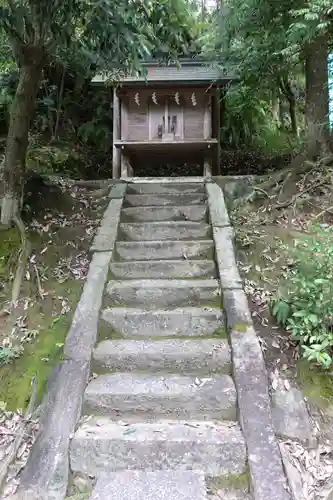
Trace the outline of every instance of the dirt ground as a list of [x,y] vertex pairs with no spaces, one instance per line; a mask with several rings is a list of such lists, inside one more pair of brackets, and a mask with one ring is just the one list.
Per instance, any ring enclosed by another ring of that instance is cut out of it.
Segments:
[[[88,252],[91,241],[107,201],[91,197],[91,190],[63,185],[51,186],[35,181],[27,192],[24,216],[31,246],[31,250],[19,300],[11,314],[0,316],[0,401],[5,401],[8,409],[25,408],[31,396],[31,380],[36,376],[38,380],[38,393],[41,398],[48,377],[52,369],[62,356],[62,347],[76,305],[79,299],[89,264]],[[16,229],[1,230],[0,257],[0,311],[8,306],[11,294],[12,280],[18,259],[20,238]]]

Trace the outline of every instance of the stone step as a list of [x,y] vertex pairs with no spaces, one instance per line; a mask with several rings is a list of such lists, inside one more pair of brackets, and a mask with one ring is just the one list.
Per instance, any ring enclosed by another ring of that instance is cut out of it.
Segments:
[[234,422],[186,422],[162,420],[153,423],[139,422],[129,426],[127,422],[115,422],[107,418],[90,418],[78,428],[71,443],[70,456],[70,463],[72,472],[97,476],[104,472],[110,471],[129,470],[200,470],[207,476],[213,477],[239,475],[247,472],[246,451],[243,435],[238,425]]
[[105,302],[108,307],[117,306],[155,308],[162,308],[210,305],[217,307],[221,307],[221,291],[219,281],[215,279],[191,280],[159,279],[155,280],[151,279],[143,279],[139,280],[131,280],[119,281],[113,280],[108,283],[106,291],[107,295]]
[[137,372],[118,372],[110,374],[103,374],[92,380],[87,386],[84,397],[84,411],[89,414],[107,415],[114,418],[142,420],[164,418],[206,420],[222,419],[231,420],[236,420],[236,388],[230,375],[216,374],[206,377],[185,376],[180,374],[167,374],[160,375]]
[[214,334],[224,334],[224,315],[222,311],[216,308],[197,308],[193,307],[181,308],[177,308],[170,310],[161,309],[146,311],[141,309],[116,307],[118,308],[107,308],[102,311],[101,317],[110,327],[110,334],[114,332],[128,338],[140,336],[143,337],[162,337],[183,336],[187,337],[200,336],[211,336]]
[[205,193],[203,194],[197,194],[141,194],[135,195],[127,194],[124,199],[123,206],[124,208],[128,207],[149,206],[156,206],[160,207],[167,206],[196,205],[205,204],[207,200],[207,197]]
[[110,268],[113,279],[135,279],[144,278],[151,279],[158,278],[162,279],[173,278],[183,279],[204,278],[216,278],[218,275],[216,265],[213,260],[158,260],[142,261],[110,262]]
[[122,209],[121,214],[121,222],[134,222],[141,221],[146,222],[153,221],[195,221],[193,222],[201,221],[208,222],[208,210],[206,205],[194,205],[192,206],[181,206],[175,207],[171,206],[161,207],[151,206],[137,207],[131,207]]
[[193,184],[187,183],[166,183],[157,182],[153,183],[144,183],[134,184],[128,183],[127,194],[164,194],[175,195],[179,194],[183,195],[188,194],[205,194],[205,183],[197,183]]
[[187,222],[178,221],[174,222],[164,221],[159,222],[133,223],[120,223],[119,230],[118,240],[130,241],[157,240],[194,240],[201,239],[206,240],[212,238],[212,229],[210,225],[200,222]]
[[94,489],[91,500],[197,500],[208,500],[204,474],[202,472],[194,471],[135,471],[123,470],[125,471],[111,472],[100,476]]
[[114,256],[114,260],[154,260],[156,259],[163,260],[183,258],[184,254],[188,259],[214,259],[214,244],[212,240],[184,241],[172,241],[164,240],[162,241],[145,241],[139,242],[135,241],[131,242],[117,242]]
[[93,371],[109,369],[111,371],[131,371],[140,370],[157,373],[161,371],[193,373],[208,374],[217,372],[227,374],[231,374],[231,352],[227,339],[172,339],[150,340],[114,339],[116,340],[106,340],[99,342],[93,353]]

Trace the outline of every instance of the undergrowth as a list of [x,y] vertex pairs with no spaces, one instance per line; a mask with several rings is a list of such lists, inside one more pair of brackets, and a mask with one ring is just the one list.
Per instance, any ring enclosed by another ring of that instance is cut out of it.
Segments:
[[304,237],[296,241],[294,249],[289,249],[294,261],[287,271],[283,279],[278,293],[272,300],[272,312],[278,323],[289,331],[294,339],[300,343],[302,356],[309,361],[316,362],[326,369],[331,368],[333,364],[333,296],[332,289],[333,267],[333,227],[325,224],[312,227],[311,236]]

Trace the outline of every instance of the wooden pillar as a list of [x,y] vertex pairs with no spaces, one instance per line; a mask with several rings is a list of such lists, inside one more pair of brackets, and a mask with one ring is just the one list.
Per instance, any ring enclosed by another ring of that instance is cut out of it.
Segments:
[[210,139],[212,135],[211,118],[211,96],[208,96],[207,102],[206,102],[204,110],[204,126],[203,135],[205,140]]
[[220,88],[218,87],[216,88],[215,99],[215,119],[216,123],[215,125],[217,142],[216,151],[216,156],[215,163],[216,161],[215,170],[215,175],[221,175],[220,156],[221,156],[220,151],[221,151],[220,140],[221,117],[221,95]]
[[113,90],[113,149],[112,172],[112,177],[115,179],[119,178],[120,174],[121,152],[114,144],[114,141],[121,139],[120,116],[120,105],[119,98],[116,91],[116,87]]

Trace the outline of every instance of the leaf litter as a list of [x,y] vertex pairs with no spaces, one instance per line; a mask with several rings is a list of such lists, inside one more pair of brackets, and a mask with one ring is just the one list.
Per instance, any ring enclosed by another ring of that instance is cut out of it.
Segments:
[[293,483],[298,485],[294,494],[298,500],[332,500],[333,496],[333,443],[319,444],[315,449],[308,449],[298,442],[290,440],[281,440],[280,445],[283,457],[293,466],[294,470],[292,473]]
[[[38,294],[20,298],[16,308],[13,312],[12,325],[9,332],[4,338],[0,338],[0,352],[6,348],[15,358],[20,356],[24,350],[24,345],[35,340],[39,333],[39,329],[29,327],[29,311],[47,299],[49,294],[47,289],[49,283],[57,282],[61,284],[69,280],[84,280],[87,274],[89,266],[88,250],[91,240],[95,233],[103,212],[98,213],[93,204],[99,202],[92,199],[88,190],[84,188],[74,188],[63,184],[61,189],[64,194],[74,199],[75,204],[69,214],[50,210],[45,213],[42,219],[33,219],[27,227],[30,232],[38,233],[42,240],[42,245],[33,252],[29,259],[25,279],[28,284],[35,280]],[[33,444],[37,436],[39,428],[38,417],[27,420],[22,410],[12,411],[6,411],[6,403],[0,401],[0,468],[10,453],[18,433],[22,432],[22,440],[14,459],[7,471],[7,476],[3,491],[3,498],[7,498],[15,493],[19,484],[19,476],[27,461]],[[53,321],[51,326],[71,310],[72,305],[68,299],[59,294],[51,297]],[[57,262],[50,264],[47,257],[49,253],[55,246],[59,246],[59,242],[70,250],[63,253],[68,255],[59,255]],[[73,235],[68,233],[67,241],[62,238],[61,231],[73,229]],[[80,228],[79,235],[76,228]],[[17,315],[17,311],[23,313]]]
[[[278,289],[280,276],[284,275],[293,262],[288,256],[288,247],[295,241],[295,237],[308,232],[311,221],[323,215],[330,217],[332,223],[333,210],[322,210],[323,206],[332,207],[332,182],[333,170],[329,168],[330,174],[327,180],[328,190],[323,194],[324,189],[322,185],[320,193],[316,187],[317,179],[311,180],[314,187],[310,196],[308,189],[303,187],[309,180],[307,173],[303,178],[304,182],[296,184],[297,193],[291,198],[292,204],[284,202],[285,207],[274,205],[277,196],[269,196],[262,204],[246,203],[243,210],[240,203],[230,214],[235,229],[240,271],[243,275],[245,292],[248,296],[260,343],[270,374],[271,391],[278,388],[279,372],[294,371],[299,355],[297,343],[287,334],[279,328],[271,317],[269,309],[270,296]],[[318,442],[315,448],[307,448],[299,442],[291,440],[280,440],[281,451],[294,468],[294,496],[295,500],[333,500],[333,437],[330,432],[328,441]],[[288,379],[282,379],[285,391],[290,391],[291,385]],[[312,420],[318,437],[320,433],[319,420]],[[278,251],[282,245],[284,252]],[[316,172],[312,170],[311,175],[315,176]]]

